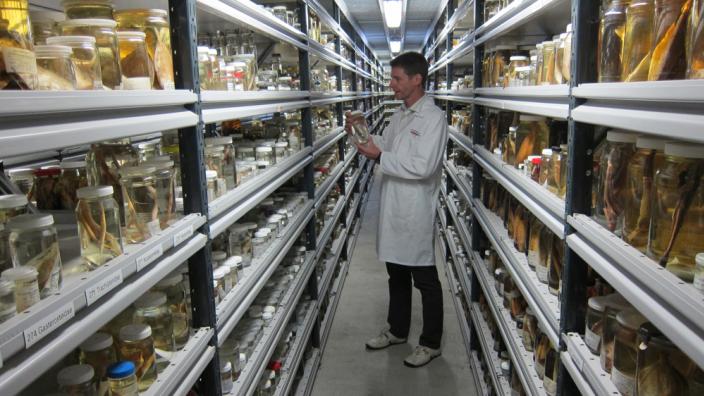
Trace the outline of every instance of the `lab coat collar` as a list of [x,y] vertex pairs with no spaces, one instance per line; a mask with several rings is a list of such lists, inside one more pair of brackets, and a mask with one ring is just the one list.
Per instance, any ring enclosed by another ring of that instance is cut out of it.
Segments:
[[423,118],[423,110],[430,97],[425,95],[415,103],[408,109],[405,104],[401,104],[401,110],[405,113],[408,111],[412,112],[415,116],[419,118]]

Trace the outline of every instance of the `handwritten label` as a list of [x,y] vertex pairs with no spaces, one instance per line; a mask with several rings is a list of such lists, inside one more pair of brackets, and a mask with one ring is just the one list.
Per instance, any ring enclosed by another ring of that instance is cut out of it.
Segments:
[[24,331],[25,347],[29,348],[76,315],[75,314],[73,303],[71,302],[52,312],[47,316],[42,318]]
[[190,225],[190,226],[186,228],[175,233],[173,237],[173,246],[177,246],[186,240],[193,234],[194,230],[192,225]]
[[122,271],[117,271],[106,278],[100,280],[98,284],[89,287],[85,290],[85,294],[88,306],[92,305],[96,301],[119,285],[123,282]]
[[148,265],[163,255],[163,249],[161,243],[136,259],[137,271],[141,271],[143,269]]

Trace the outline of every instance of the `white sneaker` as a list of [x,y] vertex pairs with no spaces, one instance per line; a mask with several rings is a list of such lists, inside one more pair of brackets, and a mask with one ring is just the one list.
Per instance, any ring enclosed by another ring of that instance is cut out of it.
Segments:
[[376,350],[383,349],[392,345],[406,343],[407,339],[395,337],[388,329],[385,329],[377,336],[367,341],[366,344],[367,349]]
[[422,346],[417,346],[412,354],[407,357],[404,361],[404,365],[415,368],[423,366],[430,362],[433,359],[441,355],[440,349],[433,349],[428,347]]

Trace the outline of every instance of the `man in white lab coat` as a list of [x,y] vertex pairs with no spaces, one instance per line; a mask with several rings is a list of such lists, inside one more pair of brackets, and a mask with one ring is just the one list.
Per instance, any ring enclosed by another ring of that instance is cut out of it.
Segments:
[[401,108],[391,116],[390,123],[381,136],[373,136],[367,145],[358,145],[358,150],[367,157],[378,161],[381,178],[381,195],[377,249],[379,260],[386,262],[389,279],[389,293],[388,328],[366,343],[367,349],[382,349],[392,345],[406,342],[410,328],[412,293],[413,284],[420,290],[422,298],[423,327],[418,346],[413,353],[404,360],[404,364],[411,367],[421,367],[439,355],[443,328],[443,299],[441,286],[435,264],[434,239],[434,225],[440,185],[442,161],[448,137],[446,114],[435,105],[432,97],[425,96],[424,88],[428,73],[428,63],[420,53],[406,52],[391,61],[391,87],[397,100],[404,100]]

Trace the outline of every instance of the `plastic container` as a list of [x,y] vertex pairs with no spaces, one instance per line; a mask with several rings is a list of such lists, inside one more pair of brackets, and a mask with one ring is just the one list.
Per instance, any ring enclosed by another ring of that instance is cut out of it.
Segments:
[[[131,324],[121,328],[119,334],[120,342],[118,352],[119,359],[124,360],[128,360],[134,364],[138,388],[139,392],[145,391],[157,378],[156,354],[154,348],[154,341],[152,338],[152,330],[150,326],[143,324]],[[111,373],[113,366],[108,371],[108,375],[110,383],[110,388],[113,389],[113,377]],[[131,389],[130,383],[129,389]]]
[[135,373],[136,367],[132,361],[122,361],[111,365],[108,369],[108,377],[109,391],[111,395],[130,396],[138,396],[139,392],[138,381]]
[[37,270],[31,267],[16,267],[2,271],[2,278],[14,284],[14,297],[17,313],[20,313],[24,311],[40,301],[40,293],[37,279],[38,275]]
[[102,89],[102,76],[100,66],[100,61],[96,45],[95,37],[91,36],[57,36],[53,37],[48,37],[45,42],[49,45],[69,46],[72,50],[71,58],[73,62],[76,82],[76,89],[83,90],[93,90]]
[[152,166],[132,166],[128,167],[122,167],[119,172],[120,174],[120,183],[122,187],[122,195],[124,200],[125,226],[123,235],[128,243],[139,243],[148,239],[154,234],[158,233],[161,230],[159,222],[155,178],[156,168]]
[[76,210],[81,256],[84,260],[87,269],[92,270],[104,264],[110,260],[122,254],[123,250],[119,214],[119,207],[113,197],[113,186],[97,186],[95,187],[83,187],[77,191],[78,203]]
[[112,20],[113,18],[113,8],[111,0],[64,0],[62,3],[66,17],[69,19],[94,18]]
[[92,366],[84,364],[77,364],[68,366],[60,370],[57,375],[57,382],[59,386],[59,390],[64,393],[73,396],[97,396],[96,385],[94,381],[94,370]]
[[122,75],[120,67],[120,53],[117,39],[116,28],[117,24],[115,21],[106,19],[70,19],[60,23],[62,35],[71,36],[93,36],[96,40],[96,46],[99,53],[102,82],[103,88],[116,89],[122,89]]
[[258,166],[259,167],[261,162],[262,163],[266,162],[269,166],[274,163],[273,148],[269,146],[258,146],[255,150],[255,154]]
[[36,89],[38,83],[36,58],[33,49],[32,37],[27,0],[18,0],[16,1],[5,1],[0,4],[0,90],[28,90]]
[[606,319],[606,313],[607,307],[617,312],[626,309],[630,307],[626,300],[618,294],[611,294],[604,296],[597,296],[589,298],[588,303],[586,317],[585,335],[584,340],[586,345],[590,352],[596,355],[600,355],[601,351],[601,340]]
[[123,89],[128,90],[150,90],[153,83],[153,76],[154,72],[152,68],[146,47],[146,33],[134,31],[118,31],[117,35],[120,57],[120,66],[122,74],[122,79]]
[[134,302],[135,313],[133,319],[134,323],[148,325],[151,329],[154,347],[159,349],[172,351],[175,350],[173,324],[173,315],[167,303],[167,296],[164,292],[147,292]]
[[369,139],[369,132],[366,119],[363,112],[356,110],[355,111],[349,112],[346,115],[348,121],[351,125],[351,129],[350,138],[353,143],[366,145]]
[[[225,171],[225,145],[206,145],[204,153],[205,155],[206,169],[210,171],[214,171],[216,175],[215,182],[215,188],[216,198],[222,195],[227,191],[228,187],[227,177]],[[234,181],[230,181],[231,185]]]
[[600,51],[598,55],[599,62],[598,73],[598,82],[617,82],[621,81],[622,69],[622,61],[623,41],[626,24],[626,8],[629,2],[625,0],[611,0],[603,10],[600,22],[600,41],[599,45]]
[[37,64],[38,81],[37,90],[75,90],[77,87],[76,77],[73,63],[71,58],[73,53],[71,47],[60,45],[38,45],[34,48]]
[[172,316],[173,328],[173,336],[176,349],[181,349],[187,342],[190,336],[190,329],[188,315],[190,311],[190,307],[187,300],[187,291],[182,274],[175,272],[158,282],[152,289],[152,291],[160,292],[165,294],[167,298],[167,304]]
[[600,160],[597,190],[597,199],[594,218],[612,232],[623,229],[623,211],[628,192],[628,181],[627,177],[628,165],[636,150],[635,146],[637,135],[621,131],[611,130],[607,132],[606,146]]
[[15,283],[0,277],[0,324],[15,316],[17,312],[14,293]]
[[[36,269],[38,273],[38,286],[41,298],[45,298],[60,291],[62,283],[62,267],[57,234],[54,224],[53,216],[46,214],[25,214],[13,218],[6,224],[6,228],[10,231],[9,244],[14,267],[30,267]],[[18,301],[18,310],[20,305]]]
[[81,344],[79,348],[80,352],[80,360],[81,364],[86,364],[91,366],[95,373],[95,378],[97,385],[98,395],[103,395],[107,394],[108,384],[108,368],[117,361],[115,348],[112,336],[107,333],[98,332],[94,334]]
[[169,160],[149,160],[141,165],[146,166],[155,167],[154,181],[156,190],[156,201],[158,209],[158,219],[161,231],[167,228],[177,219],[176,206],[176,174],[173,161]]

